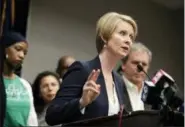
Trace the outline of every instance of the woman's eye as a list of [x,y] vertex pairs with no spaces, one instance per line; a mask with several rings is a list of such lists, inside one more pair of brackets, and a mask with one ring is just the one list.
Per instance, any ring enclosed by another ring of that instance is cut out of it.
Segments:
[[126,31],[120,31],[119,33],[122,35],[126,35]]
[[18,51],[21,51],[21,48],[18,47],[14,48]]

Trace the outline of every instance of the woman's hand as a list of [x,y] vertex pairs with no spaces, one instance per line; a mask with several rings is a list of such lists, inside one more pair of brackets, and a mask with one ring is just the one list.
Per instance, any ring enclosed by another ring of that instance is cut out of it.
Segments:
[[89,76],[84,86],[83,87],[83,92],[82,96],[80,100],[80,108],[84,108],[85,107],[93,101],[99,96],[100,92],[100,85],[95,83],[97,82],[96,81],[100,73],[100,70],[98,69],[96,70],[92,70],[92,71],[89,75]]

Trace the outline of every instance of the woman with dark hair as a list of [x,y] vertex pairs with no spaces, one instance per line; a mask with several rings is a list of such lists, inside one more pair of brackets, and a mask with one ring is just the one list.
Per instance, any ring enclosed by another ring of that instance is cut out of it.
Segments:
[[48,104],[54,99],[57,92],[59,90],[60,84],[59,78],[57,74],[53,72],[48,71],[44,71],[39,74],[38,75],[36,78],[32,87],[33,89],[34,103],[36,111],[38,118],[39,127],[40,126],[48,126],[46,122],[45,121],[45,114]]
[[20,34],[16,32],[9,32],[2,36],[2,40],[1,40],[4,46],[5,50],[5,54],[4,59],[5,57],[3,68],[3,74],[2,72],[6,93],[6,111],[4,123],[4,127],[9,127],[36,126],[38,125],[36,113],[33,104],[33,99],[32,90],[30,85],[27,81],[20,77],[15,73],[15,70],[21,66],[27,53],[28,47],[28,43],[24,37]]

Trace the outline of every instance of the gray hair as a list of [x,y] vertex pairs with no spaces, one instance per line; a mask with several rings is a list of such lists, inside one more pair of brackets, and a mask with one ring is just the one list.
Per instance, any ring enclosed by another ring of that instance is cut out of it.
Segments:
[[137,43],[133,43],[130,50],[130,53],[124,58],[122,60],[123,63],[126,63],[129,57],[129,54],[132,52],[138,51],[142,51],[147,53],[149,57],[149,62],[151,62],[152,58],[152,53],[145,45],[140,42],[135,42]]

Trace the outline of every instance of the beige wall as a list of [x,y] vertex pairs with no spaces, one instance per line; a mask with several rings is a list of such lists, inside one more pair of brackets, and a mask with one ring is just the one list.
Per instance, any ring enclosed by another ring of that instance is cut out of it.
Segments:
[[138,23],[139,27],[139,35],[137,40],[144,43],[152,50],[153,54],[153,61],[151,66],[150,75],[151,75],[158,69],[162,68],[170,74],[176,79],[178,84],[181,84],[181,88],[183,88],[183,78],[184,80],[183,71],[183,37],[182,32],[178,29],[184,25],[179,23],[175,19],[174,12],[172,12],[163,7],[146,0],[139,1],[135,0],[115,0],[68,0],[50,0],[32,0],[28,25],[28,30],[27,35],[30,42],[30,49],[23,68],[23,76],[27,79],[32,82],[35,76],[40,72],[44,70],[54,70],[56,67],[56,63],[59,57],[63,55],[70,55],[74,56],[77,60],[86,60],[90,59],[96,55],[95,42],[95,28],[96,20],[103,14],[108,11],[116,11],[124,13],[130,15],[136,19]]

